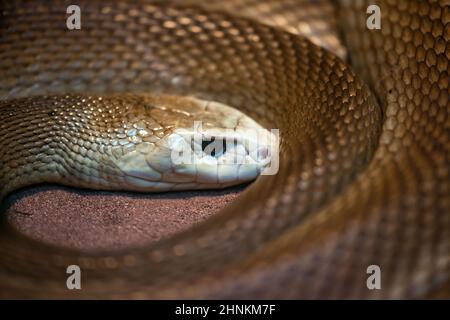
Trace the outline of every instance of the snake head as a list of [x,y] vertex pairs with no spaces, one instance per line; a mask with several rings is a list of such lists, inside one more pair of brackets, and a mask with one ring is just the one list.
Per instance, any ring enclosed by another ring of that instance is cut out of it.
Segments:
[[[152,120],[165,125],[164,134],[157,138],[153,137],[154,142],[142,141],[135,146],[134,150],[126,153],[115,161],[116,165],[124,175],[129,189],[141,191],[157,191],[206,189],[221,188],[250,181],[254,179],[268,168],[273,169],[276,165],[278,153],[278,138],[276,133],[268,131],[252,119],[236,109],[220,103],[206,101],[193,98],[179,98],[175,100],[159,97],[157,101],[153,101]],[[162,103],[165,107],[161,108]]]

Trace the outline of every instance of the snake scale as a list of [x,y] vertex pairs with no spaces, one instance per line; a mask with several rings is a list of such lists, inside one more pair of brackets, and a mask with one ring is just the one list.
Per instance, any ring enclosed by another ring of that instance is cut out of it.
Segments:
[[[2,197],[23,185],[45,181],[60,182],[48,157],[39,158],[39,147],[49,141],[51,115],[30,106],[56,100],[61,111],[75,103],[87,103],[89,94],[114,94],[117,105],[126,104],[130,95],[151,91],[210,99],[239,108],[267,128],[280,128],[280,167],[277,175],[260,177],[232,203],[210,219],[189,230],[149,246],[108,253],[85,253],[38,243],[3,226],[0,235],[0,297],[71,298],[399,298],[450,297],[450,128],[449,107],[450,13],[448,0],[420,0],[322,1],[208,1],[208,5],[193,1],[80,1],[83,29],[69,32],[65,27],[67,1],[26,1],[2,2],[0,25],[0,93],[2,107],[17,112],[1,113],[0,174]],[[83,270],[82,290],[67,291],[65,268],[75,263]],[[366,8],[373,3],[381,8],[381,30],[366,29]],[[381,267],[382,290],[367,290],[367,266],[374,264]],[[58,154],[57,143],[46,147],[47,155]],[[6,145],[18,151],[6,152]]]

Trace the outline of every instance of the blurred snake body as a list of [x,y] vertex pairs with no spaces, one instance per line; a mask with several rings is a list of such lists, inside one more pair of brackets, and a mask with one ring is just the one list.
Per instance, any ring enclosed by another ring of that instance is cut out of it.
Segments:
[[[450,297],[450,124],[449,111],[450,10],[448,0],[405,0],[343,1],[275,0],[212,1],[205,5],[199,1],[80,1],[82,29],[69,31],[65,26],[65,10],[71,3],[59,0],[2,2],[0,28],[0,198],[22,187],[44,181],[88,188],[149,191],[218,187],[253,179],[264,165],[258,162],[271,150],[266,144],[252,150],[238,147],[254,161],[250,171],[219,172],[218,159],[227,153],[214,154],[215,172],[168,169],[161,153],[147,150],[198,116],[212,128],[223,127],[239,128],[241,113],[226,111],[222,117],[209,117],[231,106],[254,118],[241,121],[245,125],[279,129],[279,168],[277,174],[260,176],[228,207],[190,230],[148,246],[109,253],[86,253],[36,242],[3,226],[0,235],[0,297],[69,298],[395,298]],[[66,290],[66,266],[76,264],[83,270],[82,290]],[[367,6],[378,5],[381,10],[381,29],[366,29]],[[380,266],[382,289],[370,290],[367,285],[368,266]],[[152,171],[136,170],[145,164],[151,164]]]

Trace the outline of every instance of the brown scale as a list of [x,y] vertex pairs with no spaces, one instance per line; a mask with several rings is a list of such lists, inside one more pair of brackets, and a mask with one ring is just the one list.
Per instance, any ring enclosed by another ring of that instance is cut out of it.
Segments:
[[[242,110],[269,128],[280,128],[280,170],[277,175],[261,177],[228,207],[202,224],[174,237],[143,248],[108,254],[88,254],[47,246],[3,229],[0,235],[0,295],[4,297],[65,297],[196,298],[201,297],[250,298],[404,298],[448,295],[450,267],[450,168],[449,101],[449,35],[450,17],[448,1],[341,1],[332,19],[324,19],[338,27],[354,70],[332,53],[319,48],[300,36],[250,20],[194,7],[106,1],[81,1],[83,28],[78,32],[68,32],[61,27],[66,21],[59,8],[66,4],[55,0],[51,7],[33,2],[7,4],[3,11],[0,47],[0,95],[5,101],[1,105],[28,113],[29,124],[2,112],[1,136],[16,132],[5,142],[23,153],[1,150],[0,162],[15,168],[0,177],[3,186],[13,176],[20,176],[27,161],[37,162],[39,156],[17,142],[41,116],[37,110],[29,114],[27,100],[10,99],[43,94],[89,93],[108,94],[155,92],[190,94],[228,104]],[[74,293],[66,289],[63,268],[70,264],[79,264],[83,271],[83,290]],[[366,9],[369,4],[378,4],[382,11],[382,30],[366,30]],[[366,268],[372,264],[380,265],[382,272],[382,290],[368,291]],[[60,98],[60,110],[67,110],[74,101],[68,98]],[[41,126],[39,133],[46,139],[48,126]],[[117,106],[123,106],[130,98],[117,99]],[[334,7],[322,0],[317,6]]]

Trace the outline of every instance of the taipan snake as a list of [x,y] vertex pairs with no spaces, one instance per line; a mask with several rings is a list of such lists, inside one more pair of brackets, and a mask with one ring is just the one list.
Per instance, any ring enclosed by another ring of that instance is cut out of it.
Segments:
[[[127,110],[131,104],[145,105],[141,94],[156,93],[194,97],[236,107],[267,128],[279,128],[279,173],[259,177],[235,201],[199,226],[149,246],[108,253],[87,253],[46,245],[2,228],[0,235],[0,297],[124,298],[397,298],[450,297],[450,127],[449,108],[450,12],[448,0],[396,0],[340,1],[335,4],[325,1],[292,0],[199,1],[80,1],[82,29],[67,31],[65,10],[71,1],[2,1],[0,30],[0,180],[2,197],[27,184],[52,182],[89,187],[89,169],[83,179],[72,175],[69,169],[81,163],[67,160],[64,147],[77,141],[86,148],[84,158],[88,156],[91,135],[106,127],[86,127],[93,123],[82,121],[82,110],[97,109],[92,121],[111,120],[115,110]],[[76,263],[83,271],[83,290],[67,290],[65,267]],[[380,266],[382,289],[369,291],[366,281],[369,265]],[[367,6],[378,5],[381,11],[381,29],[367,29]],[[77,123],[78,132],[68,123]],[[57,168],[63,162],[68,169]]]

